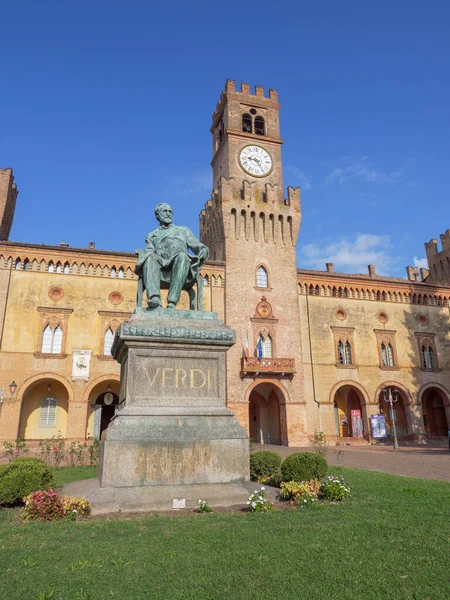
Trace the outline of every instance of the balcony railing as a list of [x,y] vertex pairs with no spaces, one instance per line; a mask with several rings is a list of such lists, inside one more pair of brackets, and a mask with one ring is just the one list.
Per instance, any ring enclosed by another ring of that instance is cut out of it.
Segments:
[[269,374],[273,374],[281,376],[291,376],[296,372],[295,367],[295,358],[265,358],[259,359],[255,357],[242,357],[242,371],[243,375],[257,375],[260,373]]

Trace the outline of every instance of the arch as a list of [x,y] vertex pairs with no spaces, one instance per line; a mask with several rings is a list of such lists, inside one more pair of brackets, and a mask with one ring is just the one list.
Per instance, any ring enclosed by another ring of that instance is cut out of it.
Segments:
[[398,438],[407,437],[413,434],[413,429],[412,425],[413,417],[411,408],[412,400],[410,392],[402,385],[392,381],[387,381],[378,386],[375,396],[375,402],[379,405],[381,413],[385,415],[387,431],[391,431],[391,417],[388,403],[384,399],[382,392],[384,388],[395,387],[401,392],[397,401],[393,406],[395,411],[397,436]]
[[98,377],[89,384],[85,389],[83,395],[83,401],[88,402],[91,394],[95,387],[100,384],[104,382],[110,381],[114,381],[120,384],[120,376],[115,374],[109,374],[107,375],[103,375]]
[[68,400],[69,402],[73,401],[74,397],[73,390],[69,380],[56,373],[50,372],[44,372],[37,375],[31,377],[26,380],[22,385],[19,390],[17,394],[17,401],[22,402],[24,393],[35,384],[43,380],[53,380],[57,381],[63,385],[66,389],[68,393]]
[[65,262],[63,270],[64,275],[65,274],[70,274],[70,267],[69,262]]
[[253,133],[253,129],[252,118],[250,114],[245,112],[242,116],[242,131],[248,133]]
[[21,270],[22,267],[21,258],[19,257],[15,260],[14,265],[15,270]]
[[254,120],[254,133],[258,135],[265,135],[265,121],[263,117],[261,116],[256,116]]
[[351,381],[349,383],[339,382],[334,386],[330,398],[333,404],[334,409],[335,431],[336,437],[343,438],[361,438],[367,435],[369,430],[366,405],[367,399],[360,386]]
[[450,406],[450,392],[441,383],[435,383],[427,383],[422,386],[419,390],[417,394],[417,399],[419,404],[422,404],[423,398],[425,392],[430,389],[435,388],[439,390],[443,393],[444,397],[443,399],[446,406]]
[[[17,432],[19,437],[26,439],[45,439],[59,434],[65,437],[67,430],[69,404],[73,397],[73,391],[69,383],[65,378],[53,373],[41,373],[29,379],[21,386],[17,398],[20,404],[20,414]],[[56,401],[54,408],[56,418],[46,422],[41,421],[43,401],[51,397]],[[53,389],[47,389],[50,382]]]
[[288,440],[287,434],[286,417],[286,395],[276,381],[270,380],[258,380],[248,387],[246,395],[248,399],[249,423],[249,436],[257,442],[265,444],[286,444]]
[[244,400],[248,404],[251,392],[260,384],[265,383],[271,384],[275,387],[279,389],[279,391],[283,394],[286,403],[290,403],[290,396],[287,390],[281,382],[273,379],[267,378],[263,378],[256,380],[250,384],[245,393]]
[[374,403],[378,405],[380,395],[382,390],[387,387],[395,387],[402,391],[405,397],[407,405],[413,404],[413,398],[411,394],[407,388],[402,384],[396,381],[390,380],[384,382],[379,385],[375,393],[374,398]]
[[363,386],[359,383],[355,381],[351,380],[344,380],[336,383],[331,390],[329,398],[329,404],[333,404],[335,395],[339,388],[343,386],[351,386],[357,389],[361,394],[363,396],[364,402],[361,402],[362,406],[369,403],[369,395]]
[[430,438],[441,437],[447,437],[450,426],[450,405],[449,394],[442,385],[430,383],[423,386],[419,392],[420,396],[419,401],[422,407],[423,425],[426,432]]

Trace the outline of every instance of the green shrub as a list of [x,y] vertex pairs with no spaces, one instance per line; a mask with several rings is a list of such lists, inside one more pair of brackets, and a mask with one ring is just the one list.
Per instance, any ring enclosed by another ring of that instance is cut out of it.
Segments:
[[328,467],[326,459],[319,454],[304,452],[306,453],[296,453],[289,456],[283,461],[281,468],[282,477],[283,481],[294,481],[298,482],[307,481],[314,479],[321,479],[326,475]]
[[31,492],[44,489],[45,490],[49,489],[53,484],[53,472],[43,461],[37,458],[18,458],[8,464],[0,466],[0,505],[10,505],[22,502],[24,497],[28,496]]
[[349,484],[345,482],[344,477],[340,476],[327,476],[321,485],[320,491],[321,495],[324,499],[334,501],[336,502],[341,501],[351,496],[351,488]]
[[259,481],[260,478],[268,476],[272,476],[279,473],[281,465],[281,457],[276,452],[270,451],[258,451],[250,455],[250,476],[253,481]]

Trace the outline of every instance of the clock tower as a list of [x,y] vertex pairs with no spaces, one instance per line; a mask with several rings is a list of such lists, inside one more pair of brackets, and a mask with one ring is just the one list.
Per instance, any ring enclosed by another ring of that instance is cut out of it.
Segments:
[[[267,97],[263,88],[257,85],[253,94],[249,84],[242,84],[239,92],[234,81],[228,79],[212,118],[212,144],[213,192],[200,216],[200,238],[209,247],[212,260],[225,261],[225,320],[236,331],[238,342],[227,354],[227,391],[228,405],[250,430],[251,391],[259,380],[276,391],[279,407],[280,441],[291,445],[301,440],[306,424],[304,405],[302,359],[296,264],[296,243],[301,223],[300,190],[288,186],[286,198],[284,193],[281,149],[283,142],[280,135],[278,91],[270,89]],[[254,373],[249,381],[244,353],[254,358],[259,339],[264,342],[269,339],[266,349],[274,358],[291,361],[296,366],[288,373],[268,370]],[[270,306],[270,319],[256,319],[257,307],[262,301]],[[296,421],[296,432],[289,433],[290,423]]]

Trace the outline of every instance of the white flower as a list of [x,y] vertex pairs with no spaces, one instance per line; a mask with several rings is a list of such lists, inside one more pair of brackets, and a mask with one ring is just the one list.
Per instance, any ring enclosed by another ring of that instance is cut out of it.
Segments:
[[263,485],[261,488],[261,491],[265,491],[265,487]]

